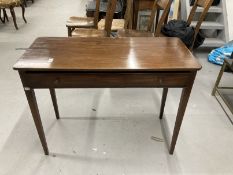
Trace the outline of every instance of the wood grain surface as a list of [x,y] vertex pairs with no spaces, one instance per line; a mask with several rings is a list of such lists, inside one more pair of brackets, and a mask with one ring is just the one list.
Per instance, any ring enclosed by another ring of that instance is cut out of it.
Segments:
[[101,71],[127,71],[125,72],[136,71],[193,71],[201,69],[201,66],[193,55],[178,38],[155,37],[147,38],[149,37],[131,38],[77,38],[55,37],[45,37],[41,38],[37,38],[21,57],[14,66],[15,70],[30,70],[67,71],[94,71],[92,72]]

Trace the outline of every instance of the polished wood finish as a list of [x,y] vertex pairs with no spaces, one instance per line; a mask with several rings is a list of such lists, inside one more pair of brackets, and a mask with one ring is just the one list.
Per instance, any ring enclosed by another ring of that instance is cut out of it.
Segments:
[[97,29],[97,26],[99,18],[99,12],[100,4],[100,0],[96,0],[96,6],[95,10],[94,17],[84,17],[72,16],[67,20],[66,25],[68,32],[68,36],[72,36],[72,31],[73,31],[77,28],[93,28]]
[[[157,37],[161,36],[161,29],[163,24],[166,23],[166,22],[168,15],[172,2],[172,0],[155,0],[151,10],[151,13],[147,28],[147,31],[140,31],[128,29],[123,30],[119,30],[117,34],[118,37],[153,37],[153,36]],[[156,17],[156,22],[155,31],[156,32],[152,33],[154,21],[155,21],[155,15]],[[164,10],[161,16],[160,18],[160,10]]]
[[[146,71],[176,71],[183,70],[200,69],[200,66],[197,62],[192,54],[178,38],[159,37],[153,38],[120,38],[116,39],[108,38],[79,38],[45,37],[36,39],[20,60],[15,65],[15,69],[28,70],[30,69],[35,70],[49,70],[60,71],[64,70],[77,71],[87,71],[91,70],[102,71],[108,71],[109,69],[112,71]],[[36,64],[32,64],[34,60]],[[64,59],[66,57],[69,59]]]
[[197,23],[195,27],[195,31],[192,45],[190,48],[191,51],[193,48],[196,37],[200,29],[201,25],[204,20],[209,9],[213,2],[213,0],[196,0],[191,10],[188,18],[187,23],[190,25],[194,17],[196,10],[198,6],[202,7],[203,9],[202,13],[201,13]]
[[108,0],[108,3],[106,15],[106,20],[104,30],[92,29],[88,29],[84,28],[80,30],[81,29],[76,29],[72,32],[72,36],[75,37],[110,37],[111,31],[112,22],[116,7],[117,1],[118,0]]
[[149,88],[160,87],[164,88],[161,107],[160,118],[163,114],[168,88],[182,88],[183,92],[181,98],[169,152],[173,153],[180,128],[184,115],[185,110],[189,97],[195,77],[196,73],[201,67],[192,54],[178,38],[123,38],[59,38],[37,38],[34,42],[13,67],[19,72],[28,100],[31,110],[45,153],[48,154],[47,145],[45,139],[44,134],[36,101],[33,90],[39,88],[46,88],[50,89],[54,107],[57,118],[59,117],[54,88],[145,88]]

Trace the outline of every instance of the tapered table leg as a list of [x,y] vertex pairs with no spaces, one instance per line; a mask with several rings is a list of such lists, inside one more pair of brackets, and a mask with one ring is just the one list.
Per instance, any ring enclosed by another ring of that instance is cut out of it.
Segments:
[[47,155],[49,154],[49,150],[48,149],[46,140],[44,132],[43,127],[40,116],[38,107],[35,94],[34,90],[32,89],[25,88],[25,92],[28,102],[32,115],[34,122],[36,126],[39,137],[42,144],[42,146],[44,150],[45,155]]
[[163,118],[164,110],[165,105],[168,91],[168,88],[163,88],[163,92],[161,102],[160,113],[159,118],[162,119]]
[[57,119],[61,119],[60,118],[57,102],[56,93],[54,88],[50,88],[49,91],[50,89],[50,93],[52,100],[55,113]]
[[175,147],[178,136],[183,119],[186,108],[190,95],[192,88],[196,73],[191,78],[190,82],[188,86],[183,88],[179,105],[176,120],[175,125],[174,127],[172,139],[169,152],[171,154],[173,154]]

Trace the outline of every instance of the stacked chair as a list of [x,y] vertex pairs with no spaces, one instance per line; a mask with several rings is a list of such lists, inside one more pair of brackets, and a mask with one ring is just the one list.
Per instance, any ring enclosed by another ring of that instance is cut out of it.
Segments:
[[[131,23],[131,16],[132,10],[131,12],[132,6],[132,0],[127,0],[126,7],[125,16],[124,14],[124,19],[113,19],[112,24],[111,30],[115,32],[116,31],[123,29],[131,28],[132,24]],[[98,23],[98,29],[104,29],[105,23],[105,19],[101,19]]]
[[8,22],[8,18],[5,10],[8,9],[9,9],[12,16],[15,28],[18,30],[18,27],[16,21],[16,17],[14,9],[15,7],[19,7],[19,5],[22,9],[22,15],[23,19],[25,22],[26,24],[27,22],[24,15],[25,11],[24,3],[20,0],[0,0],[0,9],[4,10],[3,11],[3,21],[1,17],[1,19],[4,23],[5,22],[5,18]]
[[[77,37],[108,37],[113,36],[110,32],[116,32],[113,37],[165,37],[161,32],[163,25],[167,23],[168,17],[172,2],[172,0],[154,0],[154,2],[151,10],[151,14],[148,22],[147,31],[140,31],[131,29],[132,23],[131,24],[132,18],[132,14],[133,0],[127,0],[126,10],[125,14],[124,19],[113,19],[114,12],[116,7],[116,0],[108,0],[108,5],[106,17],[105,19],[101,19],[98,23],[99,18],[99,14],[100,0],[96,0],[96,8],[95,13],[93,18],[87,17],[72,17],[68,20],[66,25],[68,29],[68,36]],[[196,0],[191,10],[187,21],[188,25],[192,25],[191,23],[194,17],[196,10],[198,6],[204,8],[200,15],[197,23],[194,27],[195,32],[193,41],[192,46],[188,49],[192,50],[193,46],[201,25],[206,16],[207,13],[213,1],[214,0]],[[160,12],[162,9],[162,15]]]
[[82,28],[93,29],[91,28],[97,29],[97,27],[99,16],[100,0],[96,0],[96,9],[94,15],[94,17],[84,17],[72,16],[67,20],[66,25],[68,32],[68,36],[72,36],[72,31],[74,31],[77,27],[78,29]]
[[199,19],[195,27],[193,28],[195,28],[195,32],[193,41],[192,46],[188,49],[193,50],[194,43],[201,26],[201,25],[204,20],[209,9],[213,2],[213,0],[196,0],[194,3],[194,4],[191,10],[187,21],[188,25],[191,25],[191,23],[195,15],[195,13],[197,9],[198,6],[203,8],[203,10],[199,17]]
[[[99,14],[99,10],[100,0],[96,0],[96,9],[93,21],[94,25],[94,27],[84,26],[78,27],[78,25],[72,25],[67,26],[66,24],[67,28],[71,28],[69,27],[72,26],[71,32],[68,30],[68,35],[74,37],[110,37],[111,33],[111,29],[114,13],[115,13],[116,5],[117,0],[109,0],[108,3],[106,15],[105,21],[105,25],[104,29],[98,29],[97,26],[98,18]],[[81,20],[77,20],[77,23],[81,23]]]
[[[135,30],[130,29],[118,30],[117,35],[119,37],[151,37],[155,36],[156,37],[161,35],[161,28],[163,24],[167,22],[168,14],[171,6],[172,0],[155,0],[152,8],[150,17],[147,28],[147,31],[143,31]],[[154,20],[156,15],[156,20],[155,31],[156,32],[152,33],[153,29]],[[160,18],[160,10],[164,10],[161,16]],[[127,22],[131,21],[129,19],[125,21]],[[128,13],[127,17],[130,18],[130,16]],[[127,24],[126,25],[127,27]]]

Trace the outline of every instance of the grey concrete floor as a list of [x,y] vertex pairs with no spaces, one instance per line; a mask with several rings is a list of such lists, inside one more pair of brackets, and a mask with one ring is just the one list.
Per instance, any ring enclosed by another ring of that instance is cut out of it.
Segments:
[[[22,21],[20,9],[16,9],[17,21],[20,29],[15,31],[11,17],[9,22],[5,24],[0,24],[0,141],[0,175],[30,175],[58,174],[119,175],[182,174],[233,174],[233,129],[232,125],[215,98],[210,94],[220,67],[207,62],[207,52],[196,52],[197,58],[203,67],[198,73],[189,102],[174,154],[172,156],[168,154],[167,142],[170,138],[173,129],[180,93],[180,89],[173,89],[169,91],[165,112],[165,117],[161,122],[158,117],[161,94],[161,89],[87,89],[57,90],[58,103],[62,119],[56,121],[48,90],[37,90],[36,93],[50,153],[49,157],[44,155],[17,72],[12,70],[13,65],[24,51],[16,48],[27,48],[37,36],[66,36],[65,20],[72,15],[84,15],[86,0],[52,0],[48,1],[36,0],[34,4],[30,4],[26,11],[27,25]],[[226,75],[222,80],[227,84],[232,85],[232,75]],[[162,142],[155,141],[152,137],[162,138]]]

